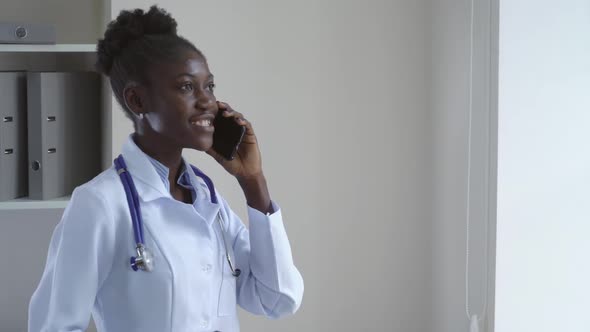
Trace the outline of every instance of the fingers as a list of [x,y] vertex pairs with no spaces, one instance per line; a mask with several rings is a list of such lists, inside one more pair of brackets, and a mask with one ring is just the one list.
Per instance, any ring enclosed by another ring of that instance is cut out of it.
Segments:
[[237,123],[241,125],[246,127],[248,133],[253,131],[252,126],[250,122],[244,118],[243,114],[240,113],[236,111],[228,104],[223,102],[217,101],[218,105],[219,111],[221,111],[223,117],[233,117]]
[[229,104],[221,102],[218,101],[219,111],[223,112],[222,113],[222,116],[227,117],[233,117],[237,119],[242,118],[244,116],[240,113],[235,111]]

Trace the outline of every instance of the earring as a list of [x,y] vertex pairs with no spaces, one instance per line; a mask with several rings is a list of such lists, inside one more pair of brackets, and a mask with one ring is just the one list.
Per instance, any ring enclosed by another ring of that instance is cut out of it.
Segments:
[[142,120],[144,119],[144,113],[139,113],[139,119]]

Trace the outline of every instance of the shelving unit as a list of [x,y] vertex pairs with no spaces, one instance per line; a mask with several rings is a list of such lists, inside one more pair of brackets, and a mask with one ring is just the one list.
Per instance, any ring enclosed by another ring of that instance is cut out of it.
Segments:
[[[92,44],[66,44],[44,45],[22,45],[2,44],[0,48],[0,71],[75,71],[82,70],[86,71],[93,70],[96,55],[95,51],[96,45]],[[101,140],[102,151],[98,152],[103,156],[109,156],[101,159],[109,159],[112,150],[110,134],[112,131],[110,127],[111,123],[111,94],[107,80],[103,79],[103,83],[101,88],[102,102],[101,108],[102,112],[101,131],[102,135]],[[25,197],[8,201],[0,202],[0,210],[54,209],[64,209],[69,200],[69,196],[45,201],[39,200],[31,200]],[[101,163],[107,164],[106,160]]]
[[[0,71],[93,71],[96,58],[96,41],[102,34],[106,25],[111,20],[111,0],[98,1],[59,0],[54,1],[21,0],[4,4],[0,13],[0,22],[38,23],[51,25],[55,27],[56,37],[56,44],[0,44]],[[108,79],[103,78],[101,86],[100,125],[100,151],[96,151],[101,157],[101,169],[105,169],[112,164],[113,141],[120,142],[119,138],[113,138],[113,122],[120,121],[119,117],[113,120],[111,108],[113,104],[113,100]],[[68,203],[70,195],[60,198],[48,200],[32,200],[24,197],[8,201],[0,201],[0,225],[3,220],[2,211],[11,210],[63,209]]]
[[[96,57],[96,44],[64,44],[42,45],[0,44],[0,71],[93,71]],[[111,163],[112,140],[111,116],[112,94],[107,80],[103,78],[103,82],[101,86],[101,151],[96,151],[101,154],[101,168],[103,169]],[[62,209],[66,207],[70,197],[68,196],[50,200],[31,200],[26,197],[0,202],[0,210],[57,209]]]
[[[56,44],[51,45],[29,44],[0,44],[0,71],[63,71],[94,70],[97,40],[104,32],[106,25],[111,19],[111,0],[86,1],[68,0],[41,1],[37,0],[19,0],[17,1],[2,1],[0,8],[0,22],[36,23],[54,25],[56,33]],[[23,331],[27,329],[27,310],[31,295],[37,286],[42,273],[51,236],[70,199],[69,194],[59,198],[47,200],[33,200],[26,197],[0,202],[0,242],[3,253],[0,257],[0,262],[3,267],[1,277],[3,286],[0,290],[0,331]],[[113,120],[111,109],[113,102],[110,86],[107,79],[103,79],[100,88],[100,110],[101,146],[97,154],[101,154],[103,170],[112,164],[113,141],[119,150],[121,137],[112,137],[122,130],[113,130],[113,126],[121,126],[121,118],[116,114]],[[92,322],[88,331],[96,331]],[[10,248],[24,247],[24,249],[15,251]]]
[[[0,44],[0,71],[93,71],[96,58],[96,41],[102,34],[106,25],[111,20],[111,0],[97,1],[60,0],[50,2],[34,0],[21,0],[4,6],[0,12],[0,21],[51,25],[55,27],[56,37],[56,44]],[[112,163],[113,121],[111,114],[112,96],[108,79],[103,78],[100,90],[100,109],[101,113],[100,134],[101,148],[96,152],[101,154],[101,169],[105,169]],[[2,219],[2,210],[57,209],[63,209],[68,203],[70,195],[60,198],[42,201],[29,199],[26,197],[0,202],[0,222]]]

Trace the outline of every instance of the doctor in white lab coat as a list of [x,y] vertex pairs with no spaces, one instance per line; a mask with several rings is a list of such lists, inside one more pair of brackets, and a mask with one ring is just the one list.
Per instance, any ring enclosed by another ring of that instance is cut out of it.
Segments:
[[[136,128],[122,147],[122,155],[137,189],[143,221],[144,244],[153,254],[154,266],[152,271],[133,271],[128,260],[136,254],[133,225],[123,185],[114,165],[87,183],[76,188],[60,222],[53,233],[44,272],[29,306],[29,332],[85,331],[92,315],[100,332],[226,331],[239,331],[236,308],[238,304],[247,311],[272,318],[293,314],[301,305],[304,282],[293,261],[279,206],[271,201],[261,164],[260,154],[252,125],[228,105],[215,100],[213,79],[203,54],[189,42],[176,34],[176,21],[162,9],[153,6],[149,11],[124,11],[110,24],[98,45],[98,69],[110,77],[113,92]],[[212,202],[210,188],[182,157],[184,147],[207,152],[236,178],[244,192],[248,206],[249,230],[217,192],[218,204]],[[212,150],[213,118],[219,111],[247,129],[236,159],[228,161]],[[229,245],[233,262],[242,272],[237,278],[233,275],[226,257],[223,235]],[[215,219],[219,211],[226,229]]]

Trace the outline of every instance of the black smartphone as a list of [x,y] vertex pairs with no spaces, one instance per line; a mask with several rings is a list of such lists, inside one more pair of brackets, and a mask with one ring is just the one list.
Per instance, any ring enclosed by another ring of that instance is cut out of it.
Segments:
[[222,117],[222,110],[219,110],[214,120],[213,149],[227,160],[233,160],[237,152],[239,146],[247,129],[243,126],[239,125],[233,117]]

